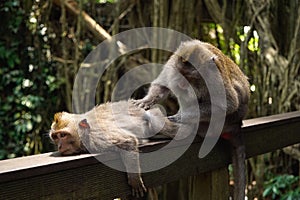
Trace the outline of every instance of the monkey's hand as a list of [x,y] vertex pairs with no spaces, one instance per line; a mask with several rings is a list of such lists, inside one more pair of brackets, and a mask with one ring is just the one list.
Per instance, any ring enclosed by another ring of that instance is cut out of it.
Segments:
[[138,197],[142,197],[144,196],[144,192],[148,191],[147,190],[146,187],[145,187],[141,177],[138,173],[128,173],[128,183],[132,188],[132,195]]
[[134,99],[130,100],[134,105],[135,105],[146,110],[150,109],[156,102],[153,98],[146,98],[145,96],[145,98],[137,100],[132,100]]

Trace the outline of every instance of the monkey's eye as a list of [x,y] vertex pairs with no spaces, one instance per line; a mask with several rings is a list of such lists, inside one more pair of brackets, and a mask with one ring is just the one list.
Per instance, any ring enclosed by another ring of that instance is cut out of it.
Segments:
[[67,134],[65,133],[60,133],[60,138],[62,138],[66,137]]
[[184,64],[188,62],[189,61],[185,58],[181,57],[181,62]]
[[189,68],[194,68],[194,66],[188,61],[187,61],[183,63],[184,67]]
[[51,137],[53,140],[57,140],[58,138],[56,134],[52,134]]
[[185,58],[181,57],[181,62],[184,67],[188,67],[189,68],[194,66],[189,62],[190,61]]

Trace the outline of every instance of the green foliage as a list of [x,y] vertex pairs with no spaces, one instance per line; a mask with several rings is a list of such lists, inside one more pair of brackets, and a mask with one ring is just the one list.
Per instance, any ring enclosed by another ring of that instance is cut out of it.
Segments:
[[[41,45],[41,49],[37,49],[32,46],[31,39],[35,37],[39,43],[44,44],[43,37],[40,31],[34,31],[29,27],[26,19],[29,19],[29,16],[25,14],[24,9],[22,9],[19,0],[9,0],[2,4],[0,10],[0,16],[7,23],[3,23],[0,32],[0,66],[0,119],[1,123],[0,132],[0,159],[11,158],[24,155],[28,155],[34,153],[40,153],[42,150],[42,140],[43,136],[42,132],[46,132],[46,130],[42,130],[42,125],[49,122],[43,120],[44,116],[48,118],[48,111],[52,110],[42,105],[49,105],[56,101],[56,98],[44,98],[56,92],[59,85],[55,84],[54,67],[45,59],[47,52],[47,45]],[[41,28],[43,26],[35,26]]]
[[293,200],[300,199],[300,189],[298,186],[299,177],[296,177],[292,175],[288,175],[286,174],[284,175],[280,175],[275,177],[271,179],[265,183],[265,188],[263,194],[264,197],[269,197],[272,199],[289,200]]

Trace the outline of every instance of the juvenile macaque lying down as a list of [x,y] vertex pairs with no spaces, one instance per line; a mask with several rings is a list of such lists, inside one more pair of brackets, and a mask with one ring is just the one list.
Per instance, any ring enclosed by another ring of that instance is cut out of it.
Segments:
[[83,114],[73,114],[65,112],[60,112],[55,114],[49,135],[51,139],[56,145],[61,155],[70,155],[88,152],[93,153],[111,151],[120,152],[121,157],[127,171],[129,185],[132,187],[133,196],[143,196],[146,188],[141,177],[138,148],[139,138],[147,138],[154,135],[158,132],[167,136],[173,137],[173,134],[176,133],[177,125],[169,121],[158,108],[151,109],[146,111],[130,102],[124,101],[119,102],[108,103],[97,106],[90,111]]

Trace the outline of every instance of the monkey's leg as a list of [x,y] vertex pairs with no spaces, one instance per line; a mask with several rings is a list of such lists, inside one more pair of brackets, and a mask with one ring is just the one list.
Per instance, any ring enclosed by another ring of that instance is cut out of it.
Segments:
[[144,185],[143,181],[141,177],[141,173],[139,159],[139,153],[135,151],[131,151],[123,150],[121,152],[121,156],[124,164],[127,171],[128,180],[128,184],[132,187],[132,195],[138,197],[143,197],[145,192],[147,191],[146,187]]
[[177,113],[171,116],[166,117],[172,122],[179,123],[181,122],[181,116],[180,109]]

